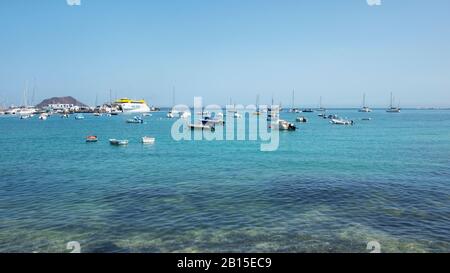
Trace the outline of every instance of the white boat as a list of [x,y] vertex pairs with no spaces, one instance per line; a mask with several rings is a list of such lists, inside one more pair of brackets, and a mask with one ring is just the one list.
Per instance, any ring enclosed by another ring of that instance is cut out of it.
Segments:
[[145,101],[146,100],[132,100],[127,98],[123,98],[118,100],[113,103],[118,106],[123,112],[124,113],[147,113],[152,112],[150,108]]
[[234,118],[242,118],[242,115],[240,113],[236,112],[234,114]]
[[197,112],[197,115],[199,115],[203,117],[210,117],[211,115],[211,113],[207,111],[202,111],[204,112]]
[[400,107],[394,107],[393,104],[393,95],[391,91],[390,106],[386,111],[386,112],[391,113],[400,113],[401,110]]
[[327,111],[325,110],[327,109],[323,108],[322,103],[322,97],[320,97],[320,98],[319,108],[316,110],[322,112]]
[[331,119],[330,123],[337,125],[353,125],[353,121],[351,120],[338,119],[332,118],[334,119]]
[[296,120],[297,122],[306,123],[307,121],[307,119],[305,117],[301,116],[302,117],[297,117]]
[[7,115],[16,115],[20,110],[20,108],[12,108],[8,109],[5,113]]
[[365,101],[366,96],[364,92],[363,97],[363,104],[362,108],[361,108],[357,111],[367,113],[372,112],[372,110],[368,107],[366,106]]
[[287,122],[289,121],[279,119],[278,121],[275,121],[275,125],[277,126],[273,127],[271,126],[272,129],[276,129],[284,131],[295,131],[296,129],[296,128],[295,124],[291,123]]
[[61,118],[69,118],[69,114],[63,114],[62,113]]
[[42,113],[39,117],[40,120],[44,120],[44,121],[48,119],[48,114],[44,113]]
[[98,112],[97,112],[93,114],[95,115],[94,116],[98,117],[102,116],[102,114]]
[[144,144],[154,144],[155,140],[155,138],[144,136],[143,138],[142,136],[141,142]]
[[109,141],[111,145],[120,146],[128,145],[129,141],[128,140],[124,140],[110,139]]
[[216,128],[212,125],[199,123],[197,124],[188,124],[188,127],[192,130],[207,130],[214,131],[215,129]]
[[130,119],[126,120],[127,123],[138,124],[143,124],[144,122],[144,120],[140,117],[136,116],[132,119]]
[[191,113],[187,111],[186,112],[182,112],[180,115],[181,118],[186,119],[190,118],[191,117]]
[[20,108],[16,113],[17,115],[26,116],[32,116],[38,111],[35,108],[31,107],[22,107],[24,108]]
[[31,115],[22,115],[21,114],[20,119],[27,119],[31,118]]

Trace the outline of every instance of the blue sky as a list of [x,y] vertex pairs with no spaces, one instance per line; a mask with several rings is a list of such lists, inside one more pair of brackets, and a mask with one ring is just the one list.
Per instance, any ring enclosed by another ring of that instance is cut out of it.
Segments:
[[363,91],[367,94],[367,104],[384,108],[389,102],[389,92],[393,91],[403,107],[418,106],[450,106],[450,0],[384,0],[381,6],[369,6],[365,0],[278,1],[256,0],[198,0],[160,1],[138,0],[127,1],[111,0],[81,0],[81,6],[68,6],[65,0],[2,0],[0,4],[0,103],[21,103],[26,82],[36,87],[35,103],[46,97],[71,95],[88,104],[94,104],[97,93],[100,101],[108,100],[110,88],[114,95],[148,99],[151,104],[164,106],[172,103],[172,86],[176,87],[176,103],[193,104],[193,96],[202,96],[206,103],[226,104],[232,96],[234,101],[245,104],[254,103],[256,94],[260,94],[262,103],[269,103],[272,93],[276,101],[290,106],[292,89],[296,89],[296,103],[300,106],[317,106],[320,95],[326,107],[358,107],[361,103]]

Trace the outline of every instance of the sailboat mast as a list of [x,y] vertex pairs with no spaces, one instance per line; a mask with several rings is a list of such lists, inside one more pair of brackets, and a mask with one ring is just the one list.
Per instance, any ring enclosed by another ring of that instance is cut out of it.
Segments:
[[391,91],[390,95],[391,93],[390,102],[390,108],[394,107],[393,106],[393,94]]
[[25,88],[23,96],[23,101],[25,109],[28,105],[27,99],[28,87],[28,81],[26,81]]
[[295,91],[293,88],[292,93],[292,109],[294,109],[295,105]]
[[363,97],[363,108],[366,108],[366,102],[365,104],[366,95],[364,92]]
[[172,93],[172,107],[175,106],[175,86],[173,86]]

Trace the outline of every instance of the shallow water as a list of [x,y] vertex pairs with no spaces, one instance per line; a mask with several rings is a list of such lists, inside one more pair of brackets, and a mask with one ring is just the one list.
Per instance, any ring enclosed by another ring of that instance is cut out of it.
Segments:
[[[165,119],[165,113],[156,113],[142,125],[125,123],[126,116],[98,117],[87,115],[85,120],[64,119],[54,116],[45,121],[34,119],[26,120],[10,117],[0,117],[0,174],[0,252],[66,252],[66,242],[79,241],[84,252],[366,252],[367,241],[379,240],[383,252],[450,252],[450,111],[432,111],[406,110],[399,114],[388,114],[381,110],[368,114],[347,110],[331,111],[356,120],[355,127],[333,126],[313,113],[299,114],[310,118],[308,123],[299,125],[300,131],[281,133],[279,150],[269,153],[259,151],[260,143],[252,141],[175,142],[169,134],[174,120]],[[108,138],[129,138],[129,147],[113,147],[108,144]],[[143,146],[138,141],[144,134],[156,137],[155,145]],[[99,136],[99,143],[85,144],[84,138],[92,134]],[[283,118],[293,121],[296,115],[284,112]],[[359,121],[364,116],[372,116],[372,121]]]

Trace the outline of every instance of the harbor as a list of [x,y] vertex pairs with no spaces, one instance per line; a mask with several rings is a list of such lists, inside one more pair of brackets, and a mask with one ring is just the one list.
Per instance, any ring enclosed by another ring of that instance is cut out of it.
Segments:
[[[370,122],[360,122],[369,115],[354,109],[328,109],[327,112],[359,121],[349,127],[334,126],[314,112],[300,114],[308,119],[307,123],[295,123],[299,128],[292,132],[280,133],[280,145],[277,151],[266,153],[259,151],[259,144],[253,141],[174,141],[169,132],[176,119],[167,118],[167,107],[146,118],[146,124],[131,126],[125,122],[134,115],[102,116],[84,113],[84,120],[66,119],[51,115],[45,122],[35,117],[24,121],[12,116],[0,116],[0,142],[4,144],[2,154],[2,173],[0,202],[4,209],[0,211],[0,220],[9,222],[0,229],[0,252],[62,252],[67,239],[80,241],[85,252],[199,252],[220,251],[265,252],[365,252],[365,241],[376,239],[383,242],[384,252],[440,252],[449,250],[448,215],[449,174],[447,129],[450,124],[450,112],[445,110],[405,110],[395,116],[382,109],[372,109]],[[299,114],[288,110],[280,112],[280,118],[294,123]],[[112,138],[128,141],[120,150],[109,143]],[[150,145],[142,145],[143,136],[150,136]],[[86,143],[87,136],[95,136],[95,143]]]

